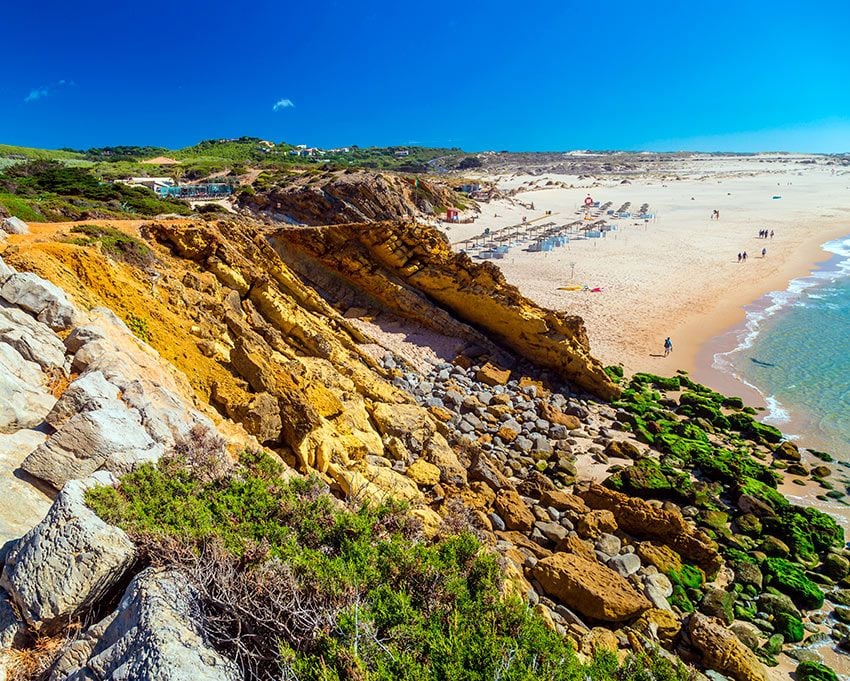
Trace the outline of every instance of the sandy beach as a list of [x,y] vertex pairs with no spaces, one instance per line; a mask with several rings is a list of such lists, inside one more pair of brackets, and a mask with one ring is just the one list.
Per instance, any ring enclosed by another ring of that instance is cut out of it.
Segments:
[[[850,170],[816,157],[783,154],[747,156],[696,156],[679,159],[662,173],[654,168],[622,178],[582,178],[559,175],[514,175],[489,178],[503,191],[515,191],[512,197],[485,203],[474,224],[441,225],[458,250],[469,245],[462,242],[490,227],[491,231],[523,222],[565,224],[584,217],[583,201],[588,196],[615,209],[630,201],[632,212],[644,203],[655,216],[651,221],[607,218],[617,229],[598,239],[572,239],[569,245],[549,252],[529,252],[526,245],[513,247],[503,259],[495,261],[511,283],[541,305],[584,317],[594,353],[606,363],[623,363],[628,371],[648,371],[669,374],[684,368],[710,384],[724,381],[706,366],[705,344],[744,320],[744,307],[771,291],[784,289],[790,280],[807,274],[830,255],[820,248],[826,241],[850,234]],[[558,290],[572,283],[601,288],[600,292]],[[663,341],[669,335],[675,347],[671,357],[663,357]],[[774,229],[774,239],[758,239],[759,229]],[[747,263],[738,263],[737,253],[747,251]],[[711,219],[714,209],[719,211],[720,219]]]

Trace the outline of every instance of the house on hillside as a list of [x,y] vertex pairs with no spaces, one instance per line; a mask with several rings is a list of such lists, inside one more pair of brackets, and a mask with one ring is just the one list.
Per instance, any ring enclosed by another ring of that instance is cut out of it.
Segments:
[[144,187],[160,194],[164,188],[176,186],[176,182],[172,178],[166,177],[135,177],[124,180],[116,180],[117,182],[132,186]]
[[405,157],[409,156],[409,150],[403,149],[399,150],[394,151],[394,156],[397,157]]

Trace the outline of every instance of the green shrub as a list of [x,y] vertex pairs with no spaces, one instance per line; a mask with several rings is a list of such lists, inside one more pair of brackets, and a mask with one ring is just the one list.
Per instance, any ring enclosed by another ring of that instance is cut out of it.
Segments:
[[[494,555],[484,551],[469,532],[445,536],[431,544],[421,539],[402,507],[393,504],[344,508],[330,496],[316,479],[283,481],[278,466],[262,455],[246,456],[236,471],[221,478],[205,480],[185,461],[165,459],[158,466],[146,465],[123,478],[118,488],[96,488],[87,492],[87,502],[103,518],[124,528],[144,547],[149,560],[185,569],[196,562],[192,555],[210,556],[208,574],[237,574],[216,588],[234,589],[244,581],[258,585],[244,593],[298,593],[302,603],[313,604],[315,621],[325,623],[300,632],[283,611],[274,630],[249,621],[258,633],[253,654],[264,670],[262,678],[279,678],[283,671],[298,679],[412,679],[527,679],[580,679],[581,667],[567,641],[551,631],[521,602],[500,597],[500,570]],[[212,630],[213,641],[226,653],[232,653],[226,642],[244,623],[237,614],[216,612],[219,622],[232,618],[232,626],[225,631]],[[273,609],[271,603],[261,602],[246,610]],[[174,546],[193,547],[189,555]]]
[[149,246],[142,241],[113,228],[90,224],[73,226],[70,232],[82,235],[70,240],[77,245],[87,246],[98,244],[105,253],[134,265],[145,265],[153,261],[153,252]]
[[131,312],[127,314],[126,323],[129,329],[141,340],[146,343],[150,343],[151,337],[148,325],[148,320],[140,317]]

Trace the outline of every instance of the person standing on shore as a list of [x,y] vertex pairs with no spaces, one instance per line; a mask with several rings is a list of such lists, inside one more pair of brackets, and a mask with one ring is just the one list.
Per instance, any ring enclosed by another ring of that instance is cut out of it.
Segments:
[[666,357],[671,353],[673,349],[673,345],[670,337],[667,337],[664,343],[664,356]]
[[747,254],[745,250],[742,255],[742,261],[744,261],[744,263],[747,259]]
[[766,256],[766,248],[763,248],[762,251],[762,258],[765,258]]
[[741,263],[742,259],[742,254],[739,252],[737,256],[737,259],[738,263]]

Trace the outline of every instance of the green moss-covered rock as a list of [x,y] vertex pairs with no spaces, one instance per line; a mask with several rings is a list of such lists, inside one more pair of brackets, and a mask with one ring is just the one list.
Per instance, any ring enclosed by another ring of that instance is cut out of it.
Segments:
[[773,634],[768,640],[764,648],[765,652],[769,655],[778,655],[781,651],[784,640],[783,636],[780,634]]
[[776,632],[782,635],[786,643],[794,643],[802,641],[805,633],[802,621],[793,615],[786,613],[781,613],[775,617],[773,622]]
[[707,510],[702,515],[702,522],[708,527],[713,530],[718,534],[724,534],[728,532],[727,524],[729,519],[728,514],[722,511],[714,510]]
[[[774,513],[778,513],[783,510],[789,508],[791,504],[782,494],[775,489],[775,483],[772,485],[768,484],[762,480],[751,477],[744,477],[737,481],[737,491],[739,496],[745,494],[767,504]],[[739,509],[741,505],[739,502]]]
[[806,661],[801,663],[797,666],[795,674],[798,681],[838,681],[838,678],[834,671],[825,665],[817,662]]
[[772,426],[758,422],[749,415],[745,413],[739,412],[730,415],[728,418],[731,428],[738,431],[745,437],[757,442],[761,442],[778,444],[782,439],[782,433],[776,428]]
[[846,558],[838,554],[830,553],[824,559],[821,569],[826,575],[834,579],[840,580],[850,574],[850,561]]
[[768,583],[789,596],[797,605],[806,609],[817,609],[823,606],[824,594],[819,587],[806,576],[804,570],[799,565],[782,558],[772,557],[765,559],[763,571]]
[[781,540],[775,537],[769,535],[764,538],[760,544],[760,548],[766,555],[783,558],[787,558],[791,554],[790,547]]
[[801,457],[798,447],[792,442],[787,440],[780,443],[773,451],[774,457],[788,461],[799,462]]
[[775,618],[783,613],[801,620],[801,613],[789,596],[781,593],[770,593],[766,592],[759,595],[758,600],[758,609]]
[[705,591],[702,600],[699,605],[699,610],[703,613],[721,619],[726,625],[730,625],[734,620],[734,607],[736,598],[734,593],[725,591],[721,589],[708,587]]
[[815,564],[818,560],[818,554],[834,547],[841,547],[844,542],[844,531],[832,517],[814,508],[808,507],[804,508],[788,505],[777,518],[768,518],[764,520],[765,529],[785,541],[790,548],[792,556],[810,564]]
[[685,588],[680,584],[674,584],[672,593],[668,600],[670,605],[684,613],[691,613],[695,611],[695,608],[693,603],[688,596]]
[[667,574],[674,585],[679,584],[688,589],[698,589],[704,582],[704,575],[700,569],[687,563],[683,565],[681,570],[672,570]]
[[735,573],[735,581],[744,585],[751,585],[760,590],[763,585],[763,576],[761,571],[758,566],[753,563],[740,561],[736,561],[730,565]]
[[735,518],[735,526],[738,532],[748,536],[755,537],[761,536],[763,529],[762,523],[758,517],[751,513],[746,513]]
[[632,384],[641,386],[645,384],[649,384],[660,390],[669,391],[676,391],[681,389],[680,377],[676,376],[667,378],[652,374],[646,373],[637,373],[632,378]]

